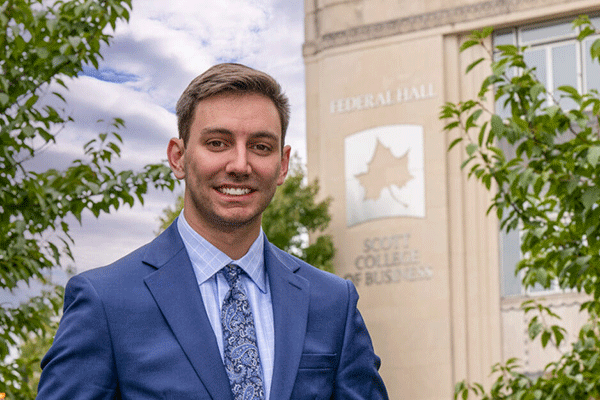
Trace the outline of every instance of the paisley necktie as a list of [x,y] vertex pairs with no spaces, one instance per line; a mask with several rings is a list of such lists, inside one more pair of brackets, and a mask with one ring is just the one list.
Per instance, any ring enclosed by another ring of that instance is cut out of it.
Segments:
[[221,270],[230,287],[224,299],[221,311],[221,321],[224,344],[224,363],[229,379],[232,392],[235,400],[264,400],[265,396],[262,376],[262,372],[256,338],[256,334],[252,312],[248,299],[241,285],[240,276],[243,272],[238,266],[231,264],[226,266]]

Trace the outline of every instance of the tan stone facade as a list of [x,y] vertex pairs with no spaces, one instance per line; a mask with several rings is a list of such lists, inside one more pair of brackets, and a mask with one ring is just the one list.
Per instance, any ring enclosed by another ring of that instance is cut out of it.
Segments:
[[[468,180],[460,168],[465,152],[446,150],[453,138],[443,133],[443,124],[438,119],[440,108],[447,100],[455,102],[473,97],[486,73],[484,67],[464,76],[466,66],[481,55],[478,49],[459,54],[460,41],[472,30],[489,26],[504,28],[600,11],[598,1],[530,0],[435,0],[418,2],[405,0],[305,0],[306,26],[304,52],[306,69],[308,177],[319,179],[322,196],[331,196],[333,220],[330,226],[338,252],[335,261],[336,273],[353,281],[361,296],[359,305],[374,340],[375,350],[383,359],[382,373],[392,399],[452,399],[454,383],[463,379],[489,384],[490,365],[513,356],[521,357],[531,372],[539,371],[545,356],[525,338],[526,323],[517,305],[523,297],[503,298],[500,285],[499,227],[495,217],[485,217],[491,195],[474,180]],[[574,327],[580,322],[574,308],[582,301],[577,295],[553,295],[548,301],[557,311],[568,317]]]

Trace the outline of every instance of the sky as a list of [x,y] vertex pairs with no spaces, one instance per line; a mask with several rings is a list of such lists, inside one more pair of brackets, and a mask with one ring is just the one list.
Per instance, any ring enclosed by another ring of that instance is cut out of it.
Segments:
[[[67,160],[82,156],[82,145],[107,128],[107,121],[115,117],[123,118],[127,126],[118,132],[123,138],[122,157],[116,164],[117,168],[139,170],[146,164],[166,160],[166,148],[169,138],[177,136],[174,108],[181,93],[192,79],[214,64],[222,62],[238,62],[266,72],[279,81],[290,99],[292,113],[286,141],[305,160],[305,110],[304,67],[301,48],[304,39],[303,1],[272,0],[134,0],[129,23],[118,23],[111,45],[102,50],[103,58],[98,69],[86,68],[80,77],[66,82],[69,89],[65,94],[68,113],[76,120],[60,131],[58,143],[36,160],[38,167],[60,167]],[[148,242],[154,238],[159,225],[158,219],[163,209],[173,204],[177,194],[183,191],[182,184],[175,193],[152,191],[147,197],[144,206],[124,207],[114,214],[101,216],[97,220],[90,214],[85,215],[81,227],[75,221],[70,229],[76,244],[71,247],[76,261],[68,264],[78,272],[110,263]]]

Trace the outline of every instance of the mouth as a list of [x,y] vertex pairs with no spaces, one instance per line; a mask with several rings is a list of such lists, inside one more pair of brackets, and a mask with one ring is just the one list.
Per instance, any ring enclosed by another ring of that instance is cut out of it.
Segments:
[[215,189],[221,193],[226,195],[233,196],[241,196],[249,194],[254,191],[253,189],[241,187],[219,187]]

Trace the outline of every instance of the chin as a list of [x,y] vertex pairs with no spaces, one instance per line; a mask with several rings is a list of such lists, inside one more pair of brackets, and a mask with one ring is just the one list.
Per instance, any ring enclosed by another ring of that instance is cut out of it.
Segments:
[[260,215],[258,216],[242,216],[216,217],[214,220],[215,224],[221,227],[225,228],[234,229],[243,227],[251,225],[257,221],[260,223]]

